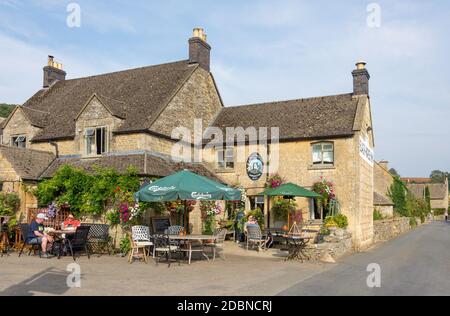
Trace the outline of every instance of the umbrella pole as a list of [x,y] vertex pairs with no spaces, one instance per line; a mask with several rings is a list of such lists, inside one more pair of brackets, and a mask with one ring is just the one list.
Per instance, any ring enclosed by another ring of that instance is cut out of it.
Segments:
[[289,202],[288,215],[288,228],[290,231],[290,207],[291,201],[289,198]]
[[187,211],[186,213],[187,206],[187,202],[185,199],[184,204],[184,208],[183,221],[184,227],[186,234],[188,231],[188,230],[187,226],[189,225],[187,215],[188,217]]

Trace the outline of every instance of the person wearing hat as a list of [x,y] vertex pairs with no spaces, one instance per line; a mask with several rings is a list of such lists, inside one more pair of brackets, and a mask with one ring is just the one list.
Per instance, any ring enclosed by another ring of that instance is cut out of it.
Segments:
[[50,258],[51,256],[47,253],[47,249],[51,249],[52,245],[54,241],[52,237],[45,234],[44,229],[44,224],[43,226],[44,221],[49,219],[43,214],[41,213],[36,216],[36,219],[30,224],[27,239],[27,244],[34,245],[41,245],[42,253],[42,258]]

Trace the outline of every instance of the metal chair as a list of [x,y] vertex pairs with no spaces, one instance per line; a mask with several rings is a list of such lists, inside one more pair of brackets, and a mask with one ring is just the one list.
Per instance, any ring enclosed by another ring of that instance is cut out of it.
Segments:
[[219,248],[222,249],[222,257],[225,261],[226,260],[224,252],[224,246],[226,237],[228,233],[228,230],[226,229],[220,229],[216,234],[215,242],[213,243],[208,243],[204,245],[207,248],[211,248],[213,251],[213,262],[216,258],[216,253]]
[[72,256],[74,261],[76,261],[74,250],[78,250],[79,249],[84,250],[89,260],[90,258],[90,254],[88,248],[88,237],[90,229],[90,226],[82,226],[78,227],[72,239],[66,239],[68,245]]
[[172,254],[178,254],[178,263],[180,266],[180,254],[181,256],[180,246],[176,243],[171,242],[169,235],[154,235],[153,237],[154,243],[153,256],[155,260],[157,266],[161,258],[164,254],[169,267],[171,266]]
[[249,250],[249,246],[251,245],[251,246],[255,245],[258,247],[258,251],[267,249],[266,248],[266,243],[268,242],[268,238],[264,237],[260,228],[258,225],[248,225],[247,228],[247,250]]
[[151,240],[150,229],[146,226],[132,226],[132,236],[131,240],[132,244],[132,248],[129,257],[129,263],[133,263],[133,258],[139,254],[139,250],[142,249],[143,251],[143,258],[146,264],[148,261],[148,255],[150,252],[150,247],[153,246],[153,242]]
[[23,251],[26,246],[31,246],[28,255],[29,256],[33,250],[36,253],[37,250],[40,258],[41,256],[41,245],[39,244],[32,244],[28,243],[28,237],[30,224],[20,224],[20,228],[23,240],[23,244],[19,253],[19,256],[20,258],[23,253]]
[[100,250],[106,248],[108,255],[114,254],[114,249],[109,233],[110,226],[106,224],[94,224],[82,223],[81,226],[89,226],[90,228],[88,239],[88,245],[92,253],[94,253],[94,250]]

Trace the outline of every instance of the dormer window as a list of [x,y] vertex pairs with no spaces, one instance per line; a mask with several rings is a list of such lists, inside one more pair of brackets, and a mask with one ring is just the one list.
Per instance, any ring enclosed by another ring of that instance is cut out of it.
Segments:
[[90,128],[85,130],[85,134],[86,154],[88,156],[92,156],[101,155],[107,152],[107,127],[102,127],[100,128]]
[[17,136],[12,138],[12,146],[15,147],[22,148],[26,148],[26,136]]

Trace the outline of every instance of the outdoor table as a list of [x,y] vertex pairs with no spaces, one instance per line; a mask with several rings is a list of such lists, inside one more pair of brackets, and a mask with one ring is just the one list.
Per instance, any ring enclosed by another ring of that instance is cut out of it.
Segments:
[[69,236],[73,236],[74,235],[76,231],[74,230],[56,230],[48,232],[48,235],[53,237],[55,238],[54,242],[59,244],[58,254],[58,258],[59,260],[63,251],[63,246],[65,245],[68,234]]
[[306,249],[308,243],[311,239],[310,237],[306,237],[291,235],[285,235],[283,236],[286,240],[286,243],[288,248],[289,254],[285,261],[290,260],[299,260],[303,263],[305,259],[308,260],[310,259],[308,255],[305,252],[305,247]]
[[181,251],[187,251],[189,255],[189,264],[191,264],[192,252],[201,252],[204,257],[209,261],[210,260],[206,253],[205,254],[204,248],[197,250],[192,248],[192,244],[195,242],[201,242],[202,244],[207,241],[214,241],[216,240],[216,236],[206,235],[190,235],[182,236],[176,235],[172,235],[168,237],[170,240],[183,242],[183,244],[187,246],[187,249]]

